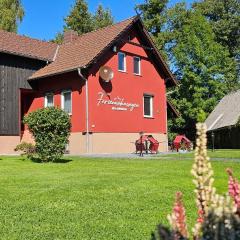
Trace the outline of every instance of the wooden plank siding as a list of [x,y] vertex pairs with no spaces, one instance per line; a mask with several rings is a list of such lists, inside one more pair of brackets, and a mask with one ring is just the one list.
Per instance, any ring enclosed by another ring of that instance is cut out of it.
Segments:
[[46,62],[8,54],[0,53],[0,135],[10,135],[12,136],[19,135],[19,117],[20,105],[19,101],[20,97],[19,95],[20,91],[19,90],[20,88],[31,89],[31,87],[27,81],[28,77],[32,75],[35,71],[46,65]]

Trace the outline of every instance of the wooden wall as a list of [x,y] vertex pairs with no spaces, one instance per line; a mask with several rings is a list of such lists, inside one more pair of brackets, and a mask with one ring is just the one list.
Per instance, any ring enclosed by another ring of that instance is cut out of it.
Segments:
[[[214,144],[216,149],[240,149],[240,140],[239,142],[240,136],[240,128],[239,126],[233,127],[234,126],[222,129],[221,129],[214,131]],[[212,140],[211,133],[212,132],[208,133],[208,147],[211,148],[212,148]]]
[[20,97],[20,93],[19,89],[22,88],[31,89],[31,87],[27,81],[28,77],[32,75],[32,73],[44,66],[46,62],[18,56],[0,53],[0,135],[19,135],[19,117],[20,105],[19,101]]

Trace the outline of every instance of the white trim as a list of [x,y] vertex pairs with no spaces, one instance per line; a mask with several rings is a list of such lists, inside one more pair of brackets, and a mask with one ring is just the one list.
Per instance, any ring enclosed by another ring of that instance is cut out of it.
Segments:
[[[137,56],[134,56],[133,59],[133,71],[134,75],[141,76],[141,58]],[[138,63],[139,73],[136,73],[134,72],[135,68],[134,70],[135,66],[135,59],[139,59]]]
[[[127,72],[126,63],[126,54],[122,52],[118,52],[118,71],[121,72]],[[121,54],[125,57],[123,58],[124,60],[123,59],[124,63],[123,61],[124,66],[124,70],[119,69],[119,55],[121,55]]]
[[212,129],[216,124],[223,116],[225,114],[220,114],[210,126],[208,129],[208,131]]
[[53,98],[53,106],[49,106],[52,107],[54,107],[54,97],[54,93],[50,92],[46,93],[45,92],[44,101],[44,108],[48,107],[48,101],[47,97],[50,96],[52,96]]
[[70,90],[63,90],[61,93],[61,109],[64,110],[64,95],[65,93],[69,93],[70,91],[71,95],[71,109],[70,113],[67,114],[72,115],[72,91]]
[[[143,114],[144,118],[153,118],[153,96],[151,95],[144,94],[143,97]],[[145,115],[144,110],[144,105],[145,107],[144,103],[144,99],[145,97],[149,97],[150,99],[150,115]]]

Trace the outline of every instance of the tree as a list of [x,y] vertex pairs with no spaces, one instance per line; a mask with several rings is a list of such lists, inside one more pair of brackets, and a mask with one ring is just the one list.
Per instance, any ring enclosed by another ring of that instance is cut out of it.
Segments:
[[[64,31],[68,30],[69,29],[76,31],[79,35],[90,32],[109,25],[113,24],[114,21],[110,9],[106,8],[106,10],[100,3],[94,15],[89,12],[88,5],[86,1],[84,0],[76,0],[75,4],[72,9],[70,13],[64,20],[66,24],[64,27]],[[53,41],[54,42],[60,45],[63,41],[63,33],[58,33]]]
[[30,113],[24,117],[24,124],[27,124],[29,130],[32,134],[34,138],[35,142],[35,150],[41,161],[46,161],[44,162],[53,161],[60,159],[64,153],[70,132],[71,124],[70,119],[67,113],[61,109],[52,107],[49,108],[39,109],[35,111]]
[[146,27],[153,37],[153,39],[159,50],[162,54],[165,59],[168,57],[166,57],[166,53],[164,50],[164,45],[165,37],[161,35],[163,35],[163,28],[166,21],[166,19],[165,12],[166,14],[168,0],[161,0],[163,1],[155,0],[145,0],[144,4],[139,4],[135,7],[137,11],[139,11],[140,14],[143,20]]
[[114,21],[110,9],[107,8],[106,11],[101,4],[99,4],[94,16],[93,17],[94,29],[97,29],[108,26],[108,25],[112,25]]
[[202,0],[202,1],[194,3],[193,6],[195,9],[200,10],[203,15],[209,20],[211,24],[216,37],[216,41],[220,43],[224,46],[228,48],[231,56],[235,58],[238,56],[240,59],[239,53],[240,55],[240,32],[239,28],[240,24],[240,0]]
[[75,4],[71,10],[70,14],[64,19],[65,23],[66,23],[65,30],[68,29],[74,30],[80,34],[86,33],[92,31],[94,28],[93,24],[93,20],[92,16],[89,12],[87,2],[86,4],[85,0],[76,0]]
[[[174,21],[170,22],[174,25],[176,22],[177,26],[172,26],[175,31],[174,35],[175,39],[171,42],[170,53],[171,57],[169,58],[174,69],[177,77],[180,81],[180,85],[177,91],[171,96],[173,101],[180,111],[182,118],[182,129],[188,133],[190,137],[193,137],[195,133],[194,127],[197,121],[204,121],[206,117],[213,109],[221,98],[227,93],[235,89],[238,83],[236,77],[236,66],[227,49],[215,41],[215,36],[209,23],[199,11],[189,10],[186,8],[182,8],[182,12],[178,10],[174,16]],[[182,18],[184,22],[180,22]]]
[[0,29],[5,30],[11,32],[17,32],[18,27],[18,23],[22,21],[24,16],[24,10],[20,0],[0,0]]
[[[179,81],[179,87],[173,93],[168,95],[181,114],[181,118],[169,120],[170,131],[181,132],[187,133],[189,137],[193,139],[195,134],[195,125],[198,120],[204,120],[213,109],[217,103],[225,94],[239,86],[236,77],[236,63],[229,53],[228,49],[217,42],[211,25],[206,17],[198,9],[188,8],[185,3],[181,3],[177,4],[171,8],[159,7],[154,0],[148,0],[141,8],[142,14],[158,48],[164,54],[169,64],[171,69],[177,77]],[[151,7],[156,7],[156,9],[151,9]],[[153,26],[158,23],[157,27]],[[159,17],[160,10],[162,11]]]
[[57,44],[62,44],[64,39],[64,34],[60,32],[58,32],[55,37],[56,38],[50,41],[53,42]]

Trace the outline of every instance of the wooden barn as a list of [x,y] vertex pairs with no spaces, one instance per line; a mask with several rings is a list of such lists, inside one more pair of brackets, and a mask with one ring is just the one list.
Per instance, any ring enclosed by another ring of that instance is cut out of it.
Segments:
[[223,98],[208,117],[206,121],[208,132],[208,141],[210,146],[214,145],[215,148],[222,149],[240,149],[240,89],[238,91],[231,93]]

